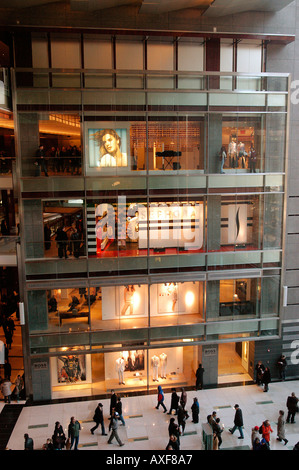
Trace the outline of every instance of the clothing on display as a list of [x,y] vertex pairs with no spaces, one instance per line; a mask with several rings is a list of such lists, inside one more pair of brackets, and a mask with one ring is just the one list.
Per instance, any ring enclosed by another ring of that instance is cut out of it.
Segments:
[[125,384],[124,379],[125,362],[124,358],[121,357],[116,360],[116,366],[118,374],[119,380],[119,384]]
[[158,356],[154,355],[152,358],[153,377],[153,381],[158,381],[158,373],[160,362],[160,360]]
[[130,286],[126,286],[124,290],[124,304],[121,311],[121,315],[125,315],[126,312],[129,308],[129,314],[132,315],[133,313],[133,298],[135,290],[134,286],[132,285]]
[[164,353],[163,352],[160,356],[161,372],[161,378],[166,378],[166,373],[167,359],[167,355]]

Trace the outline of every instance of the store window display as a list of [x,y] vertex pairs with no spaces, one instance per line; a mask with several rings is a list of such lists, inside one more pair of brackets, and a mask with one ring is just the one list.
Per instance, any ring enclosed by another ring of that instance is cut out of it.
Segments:
[[152,366],[152,380],[155,381],[159,381],[159,372],[160,360],[158,356],[156,355],[154,355],[151,360]]

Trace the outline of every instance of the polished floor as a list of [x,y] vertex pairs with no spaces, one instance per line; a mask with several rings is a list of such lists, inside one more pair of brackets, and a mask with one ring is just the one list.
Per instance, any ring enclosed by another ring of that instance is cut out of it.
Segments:
[[[99,401],[103,402],[106,431],[107,433],[109,423],[108,419],[110,398],[95,400],[88,398],[54,404],[29,406],[23,407],[7,442],[7,449],[14,450],[22,450],[24,443],[23,434],[27,433],[33,438],[35,450],[41,449],[46,440],[51,437],[56,421],[60,421],[66,431],[71,416],[79,420],[82,428],[80,433],[79,450],[101,450],[117,452],[146,450],[153,451],[165,450],[168,440],[168,426],[170,417],[160,409],[155,409],[156,403],[156,394],[130,397],[122,397],[125,426],[119,426],[119,435],[125,446],[120,447],[115,440],[109,445],[107,441],[109,436],[102,436],[99,427],[92,436],[90,430],[93,425],[92,419],[95,407]],[[224,387],[187,392],[188,397],[187,408],[191,417],[187,420],[185,432],[181,439],[181,451],[194,451],[204,449],[202,441],[202,426],[206,421],[206,416],[215,410],[224,426],[222,450],[251,450],[251,431],[254,426],[259,426],[266,418],[270,421],[273,431],[271,439],[271,450],[292,450],[299,439],[299,421],[294,424],[286,424],[287,446],[276,440],[277,421],[279,409],[286,411],[286,400],[288,395],[298,389],[298,381],[290,381],[270,383],[269,393],[264,393],[262,388],[255,385]],[[237,402],[243,411],[244,425],[244,439],[238,439],[239,435],[238,430],[232,435],[228,429],[233,425],[234,413],[234,406]],[[193,424],[190,409],[194,396],[198,397],[200,408],[200,423]],[[167,393],[165,397],[165,404],[169,408],[171,394]],[[2,401],[0,405],[1,417],[5,406]]]

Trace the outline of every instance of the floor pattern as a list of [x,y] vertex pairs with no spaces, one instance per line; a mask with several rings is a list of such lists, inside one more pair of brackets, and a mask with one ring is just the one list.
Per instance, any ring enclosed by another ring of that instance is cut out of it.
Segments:
[[[106,432],[108,433],[108,418],[110,398],[95,400],[91,398],[84,400],[62,402],[43,405],[24,406],[21,411],[7,443],[7,449],[16,450],[22,450],[24,445],[24,434],[27,433],[34,439],[34,449],[41,449],[46,440],[52,436],[56,420],[60,422],[66,431],[72,415],[81,422],[81,428],[79,446],[79,450],[132,451],[146,450],[153,451],[165,450],[168,440],[168,426],[170,417],[160,409],[155,409],[157,402],[157,395],[139,395],[131,397],[122,396],[124,424],[119,426],[119,435],[125,446],[119,447],[115,439],[110,446],[107,442],[109,436],[102,436],[99,427],[92,436],[90,430],[93,425],[92,419],[95,408],[99,402],[103,402]],[[190,417],[187,421],[185,432],[181,439],[181,450],[197,451],[204,448],[202,441],[202,426],[206,421],[206,416],[215,410],[224,426],[222,450],[247,450],[251,448],[251,431],[254,426],[260,426],[265,419],[269,419],[273,430],[271,441],[271,450],[291,450],[299,439],[299,422],[294,424],[286,424],[286,435],[288,442],[286,446],[276,440],[276,435],[278,413],[281,408],[286,413],[286,401],[291,392],[296,391],[298,385],[298,381],[284,381],[270,384],[269,393],[264,393],[262,388],[254,385],[227,387],[187,392],[188,398],[187,407]],[[238,430],[232,435],[228,430],[233,424],[235,403],[238,403],[243,412],[244,424],[244,439],[239,439]],[[192,423],[190,407],[196,395],[200,405],[200,422],[196,424]],[[165,403],[168,408],[170,404],[170,393],[165,393]],[[5,410],[5,405],[1,403],[2,410],[0,418]]]

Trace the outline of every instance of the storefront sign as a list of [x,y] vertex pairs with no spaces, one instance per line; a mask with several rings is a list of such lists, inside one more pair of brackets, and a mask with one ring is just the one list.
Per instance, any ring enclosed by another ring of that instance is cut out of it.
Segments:
[[204,356],[206,357],[210,356],[214,356],[217,355],[217,348],[206,348],[208,349],[204,349]]

